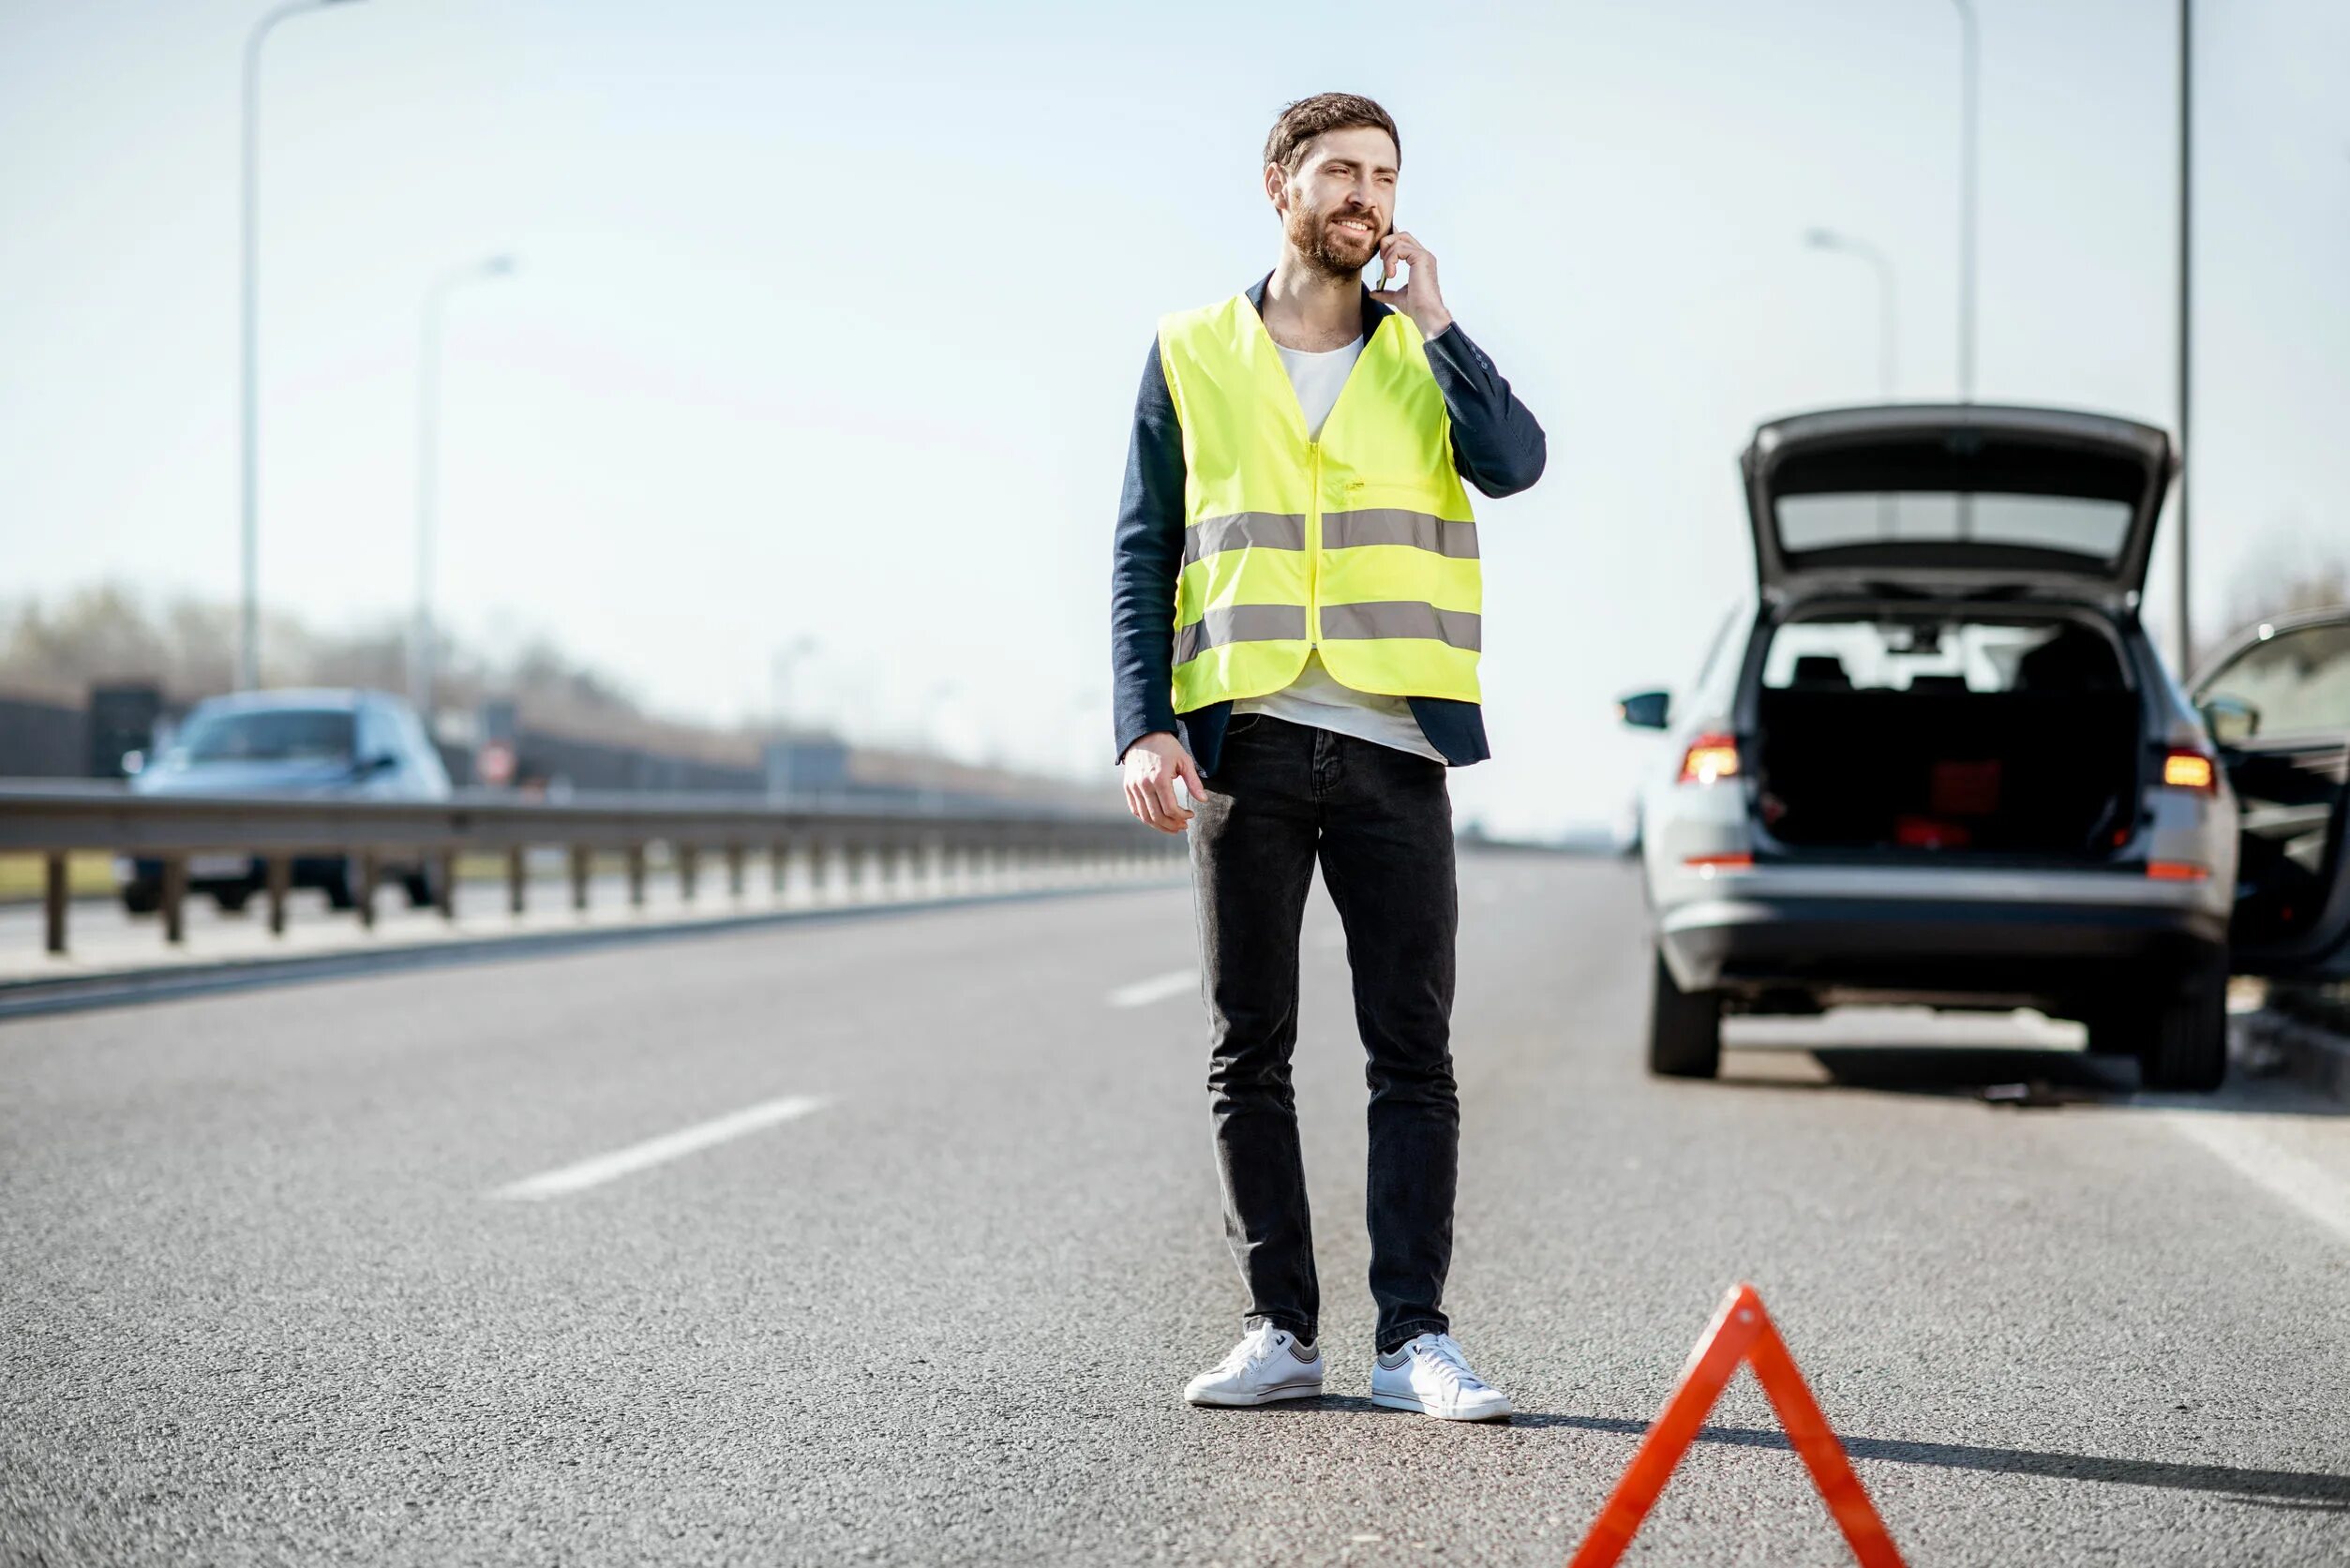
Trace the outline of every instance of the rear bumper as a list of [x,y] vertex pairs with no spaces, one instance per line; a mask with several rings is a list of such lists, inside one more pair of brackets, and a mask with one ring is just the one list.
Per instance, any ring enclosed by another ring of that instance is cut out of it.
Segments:
[[2183,975],[2226,960],[2225,918],[2202,906],[2010,900],[1972,901],[1794,895],[1730,889],[1719,897],[1688,903],[1668,913],[1657,927],[1666,960],[1682,988],[1750,994],[1792,989],[1826,997],[1835,993],[1927,1000],[1938,996],[2003,1000],[2017,1005],[2076,1002],[2118,985],[2144,984],[2150,974]]

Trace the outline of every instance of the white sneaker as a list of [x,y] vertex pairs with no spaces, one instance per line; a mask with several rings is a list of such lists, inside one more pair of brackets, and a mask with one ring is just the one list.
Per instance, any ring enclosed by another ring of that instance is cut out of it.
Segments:
[[1442,1419],[1474,1421],[1506,1419],[1514,1409],[1506,1395],[1486,1383],[1474,1373],[1459,1345],[1447,1334],[1423,1333],[1392,1354],[1375,1357],[1370,1384],[1372,1404],[1387,1408],[1417,1411]]
[[1301,1351],[1293,1334],[1265,1323],[1247,1334],[1218,1366],[1192,1379],[1185,1388],[1184,1398],[1195,1405],[1247,1408],[1281,1400],[1319,1396],[1323,1393],[1324,1363],[1318,1349]]

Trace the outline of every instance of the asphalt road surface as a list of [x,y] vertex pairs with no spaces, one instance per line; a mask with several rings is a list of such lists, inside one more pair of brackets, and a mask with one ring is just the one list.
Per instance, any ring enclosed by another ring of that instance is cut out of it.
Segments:
[[[1241,1297],[1220,1237],[1188,892],[1143,888],[734,932],[702,939],[301,984],[0,1025],[0,1560],[11,1563],[1561,1563],[1608,1494],[1726,1285],[1757,1284],[1911,1564],[2350,1562],[2350,1118],[2257,1083],[2205,1103],[2133,1096],[2129,1073],[2070,1055],[1961,1045],[1897,1018],[1752,1026],[1717,1083],[1654,1083],[1638,1067],[1645,972],[1637,883],[1621,862],[1494,854],[1467,858],[1457,1039],[1466,1135],[1451,1313],[1479,1368],[1519,1401],[1508,1426],[1458,1426],[1370,1407],[1361,1077],[1334,916],[1318,893],[1309,919],[1299,1092],[1318,1219],[1331,1396],[1263,1412],[1190,1410],[1178,1389],[1235,1337]],[[1849,1561],[1752,1381],[1739,1380],[1624,1559],[1633,1564],[1832,1564]],[[1986,1104],[1981,1084],[2038,1080],[2034,1106]]]

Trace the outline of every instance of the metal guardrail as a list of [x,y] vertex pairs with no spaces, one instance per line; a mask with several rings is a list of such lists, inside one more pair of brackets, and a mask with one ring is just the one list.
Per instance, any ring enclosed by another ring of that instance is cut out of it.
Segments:
[[282,934],[294,858],[343,857],[355,865],[354,911],[363,925],[373,927],[376,889],[384,862],[432,861],[437,908],[454,919],[458,854],[503,853],[509,909],[522,914],[528,883],[526,851],[538,847],[567,848],[572,906],[585,911],[593,855],[617,851],[625,858],[631,905],[644,904],[649,847],[666,846],[685,900],[695,897],[700,857],[714,852],[726,864],[730,894],[741,896],[748,858],[765,856],[780,890],[791,855],[804,856],[811,889],[820,895],[834,870],[852,889],[873,870],[885,885],[905,873],[908,858],[926,857],[942,872],[961,858],[965,869],[1009,876],[1048,870],[1071,876],[1132,874],[1181,856],[1184,842],[1122,816],[1023,814],[952,816],[828,806],[790,810],[742,798],[606,794],[549,802],[477,790],[429,802],[273,797],[138,796],[118,785],[0,784],[0,852],[45,857],[45,940],[49,952],[66,952],[68,853],[97,851],[161,861],[160,907],[166,942],[183,942],[188,858],[197,854],[241,853],[263,860],[270,931]]

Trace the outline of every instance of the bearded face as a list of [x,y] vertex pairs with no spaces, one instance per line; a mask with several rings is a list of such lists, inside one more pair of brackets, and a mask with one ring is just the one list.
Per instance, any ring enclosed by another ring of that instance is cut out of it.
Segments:
[[1349,278],[1360,273],[1377,252],[1379,245],[1392,228],[1378,208],[1363,204],[1353,193],[1342,194],[1317,207],[1299,190],[1284,220],[1286,235],[1298,253],[1315,269],[1334,278]]

